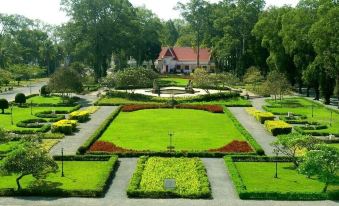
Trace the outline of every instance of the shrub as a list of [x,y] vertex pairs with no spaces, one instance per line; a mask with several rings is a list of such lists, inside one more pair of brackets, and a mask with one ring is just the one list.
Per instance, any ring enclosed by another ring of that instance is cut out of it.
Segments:
[[41,87],[40,91],[40,95],[43,96],[47,96],[51,93],[50,92],[48,89],[47,85],[45,85]]
[[0,99],[0,109],[2,110],[2,114],[4,114],[4,110],[9,108],[9,104],[7,100],[5,99]]
[[16,94],[15,99],[15,103],[17,103],[21,105],[25,103],[26,103],[26,98],[25,94],[21,93],[17,93],[19,94]]
[[116,153],[133,152],[135,152],[136,154],[137,151],[130,150],[119,147],[113,144],[114,143],[100,141],[96,141],[94,144],[93,143],[89,149],[89,152],[101,152]]
[[264,124],[266,120],[274,120],[275,118],[275,117],[272,113],[268,112],[263,112],[258,110],[254,108],[247,108],[246,110],[250,115],[254,117],[262,124]]
[[46,120],[42,119],[29,119],[27,120],[21,121],[16,124],[17,127],[30,128],[42,128],[47,122]]
[[280,121],[266,121],[265,124],[266,129],[274,136],[280,135],[283,134],[288,134],[292,132],[292,126],[289,124],[283,121],[279,120]]
[[131,112],[141,110],[147,109],[151,109],[168,108],[172,108],[172,107],[168,105],[156,104],[142,104],[138,105],[125,105],[122,107],[122,111],[125,112]]
[[68,135],[69,135],[76,130],[77,122],[76,120],[61,120],[57,122],[52,124],[52,133],[62,133]]
[[249,144],[245,141],[239,141],[235,140],[228,144],[223,147],[216,149],[212,149],[208,151],[211,152],[223,152],[227,153],[230,152],[239,153],[237,152],[244,153],[253,152],[253,150]]
[[90,113],[87,111],[75,111],[69,114],[69,119],[72,120],[76,120],[81,123],[85,122],[89,120]]
[[216,105],[190,105],[180,104],[182,105],[177,105],[176,108],[181,109],[189,109],[202,110],[214,113],[224,113],[224,110],[222,106]]

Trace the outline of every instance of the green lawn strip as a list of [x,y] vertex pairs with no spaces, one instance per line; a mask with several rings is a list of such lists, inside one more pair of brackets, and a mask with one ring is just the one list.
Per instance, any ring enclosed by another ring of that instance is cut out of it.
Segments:
[[[339,136],[339,112],[334,111],[329,109],[319,103],[314,103],[310,100],[298,97],[299,98],[289,98],[282,101],[266,100],[271,105],[264,106],[264,109],[277,115],[285,115],[289,112],[292,112],[295,116],[297,114],[306,116],[306,121],[311,122],[317,122],[323,125],[325,125],[328,127],[325,129],[309,130],[300,129],[296,130],[306,134],[310,134],[318,136],[326,136],[330,134],[335,134],[333,135]],[[330,126],[331,118],[331,110],[332,112],[332,123]],[[312,104],[313,106],[313,118],[312,115]]]
[[0,154],[5,154],[13,150],[19,143],[19,141],[12,141],[2,144],[0,144]]
[[49,96],[45,97],[41,96],[36,96],[29,98],[27,101],[27,103],[33,102],[33,104],[59,104],[63,103],[62,97],[58,96]]
[[1,124],[0,127],[5,129],[8,130],[38,130],[35,128],[25,128],[17,127],[16,124],[21,121],[31,119],[40,119],[37,117],[33,115],[36,113],[46,111],[53,111],[53,110],[57,111],[61,111],[70,112],[77,108],[78,107],[34,107],[32,108],[33,116],[31,113],[31,109],[30,107],[26,108],[18,107],[13,107],[13,126],[11,123],[11,116],[10,111],[11,110],[7,109],[5,114],[0,114],[0,120]]
[[339,149],[339,143],[332,143],[334,144],[330,144],[328,145]]
[[[127,192],[129,197],[146,198],[177,198],[175,197],[184,198],[211,198],[211,193],[210,186],[204,165],[199,158],[181,158],[141,157],[138,162],[136,170],[131,179]],[[176,183],[176,188],[173,190],[166,190],[164,186],[164,179],[175,179]]]
[[128,113],[122,111],[115,120],[110,125],[99,139],[101,141],[110,142],[122,148],[140,151],[146,150],[153,151],[166,151],[169,144],[169,140],[168,131],[174,132],[173,143],[176,151],[206,151],[210,149],[216,149],[226,145],[234,140],[238,140],[243,141],[247,139],[244,136],[236,127],[228,115],[222,114],[216,114],[204,111],[185,109],[151,109],[147,110],[142,110]]
[[265,157],[266,158],[253,157],[246,160],[245,157],[225,157],[225,161],[231,177],[240,198],[243,199],[256,199],[289,200],[310,200],[333,199],[337,199],[339,192],[339,176],[338,179],[338,184],[330,185],[327,193],[322,192],[325,184],[314,177],[308,179],[305,175],[299,174],[297,170],[293,169],[293,164],[285,159],[283,158],[278,158],[280,162],[278,164],[278,178],[274,178],[275,174],[275,158]]
[[16,176],[1,176],[0,187],[0,196],[32,195],[53,196],[60,196],[64,197],[69,196],[96,197],[103,196],[107,187],[107,184],[114,171],[115,165],[117,161],[117,156],[113,156],[108,160],[101,160],[94,161],[90,159],[87,161],[85,156],[82,161],[74,160],[64,161],[64,173],[65,177],[61,177],[61,162],[57,161],[60,169],[55,173],[48,174],[47,178],[43,181],[38,181],[31,176],[22,177],[21,183],[23,187],[23,191],[17,191],[16,188],[17,188],[15,180]]
[[158,83],[160,87],[170,87],[175,86],[180,87],[184,87],[188,84],[189,80],[190,79],[178,78],[172,77],[168,77],[166,78],[162,78],[158,79]]

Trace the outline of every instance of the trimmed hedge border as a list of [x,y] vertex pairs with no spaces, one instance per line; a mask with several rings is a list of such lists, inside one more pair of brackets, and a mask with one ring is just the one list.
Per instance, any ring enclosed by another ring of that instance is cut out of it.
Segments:
[[[108,189],[111,182],[115,175],[115,171],[117,170],[118,164],[118,156],[94,156],[96,157],[86,156],[81,157],[75,156],[64,156],[64,161],[106,161],[113,165],[110,169],[109,175],[107,178],[103,187],[97,190],[65,190],[61,189],[41,190],[37,190],[33,191],[28,189],[24,189],[20,191],[18,191],[12,188],[6,189],[0,189],[0,196],[34,196],[57,197],[103,197]],[[62,157],[57,156],[53,158],[60,161]],[[1,155],[0,158],[1,160]]]
[[110,114],[100,126],[86,141],[83,145],[78,148],[77,153],[78,154],[85,154],[86,152],[93,143],[100,138],[100,137],[105,131],[113,120],[117,117],[121,110],[121,107],[118,107],[115,111]]
[[155,157],[153,156],[162,157],[191,157],[212,158],[221,158],[227,156],[231,156],[238,155],[240,156],[245,155],[243,156],[252,155],[256,155],[258,154],[254,152],[248,153],[229,153],[215,152],[201,151],[193,152],[195,151],[189,152],[182,151],[180,152],[170,152],[166,151],[160,152],[142,151],[140,152],[120,152],[116,153],[102,152],[86,152],[86,155],[101,155],[105,156],[112,155],[116,155],[122,158],[139,157],[146,156]]
[[201,182],[203,177],[203,183],[208,182],[208,184],[203,184],[201,189],[200,194],[189,195],[187,196],[182,196],[174,192],[170,191],[154,191],[150,192],[146,191],[143,191],[139,189],[142,177],[145,167],[147,161],[149,157],[147,156],[141,156],[137,162],[137,166],[134,173],[133,174],[127,189],[127,196],[130,198],[180,198],[203,199],[207,199],[211,198],[211,190],[208,178],[201,174],[203,173],[207,175],[206,169],[205,168],[202,162],[196,168],[199,174],[199,179]]
[[339,200],[339,192],[324,193],[316,192],[312,193],[290,192],[251,192],[247,191],[246,186],[243,182],[234,162],[275,162],[276,160],[280,162],[290,162],[290,158],[286,157],[270,157],[248,156],[228,156],[224,158],[224,160],[227,167],[233,183],[235,187],[240,199],[268,200],[329,200],[327,199],[334,200]]
[[227,116],[231,119],[235,126],[246,139],[250,144],[256,152],[256,154],[261,155],[265,155],[265,153],[263,149],[252,136],[240,123],[234,116],[227,107],[224,107],[224,111]]

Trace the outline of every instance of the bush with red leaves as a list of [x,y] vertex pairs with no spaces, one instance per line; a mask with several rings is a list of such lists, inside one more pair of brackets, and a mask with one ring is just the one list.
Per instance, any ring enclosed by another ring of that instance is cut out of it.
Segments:
[[89,152],[103,152],[118,153],[131,152],[135,152],[132,150],[130,150],[119,147],[109,142],[97,141],[89,148]]
[[217,149],[212,149],[208,151],[211,152],[215,152],[232,153],[244,153],[253,152],[253,150],[249,144],[245,141],[239,141],[235,140],[225,146]]
[[139,104],[141,105],[137,104],[139,105],[126,105],[122,107],[122,111],[125,112],[131,112],[141,110],[147,109],[151,109],[168,108],[172,108],[172,107],[168,105],[154,104]]
[[179,104],[181,105],[177,105],[176,108],[181,109],[189,109],[202,110],[214,113],[224,113],[224,110],[222,106],[216,105],[197,105],[183,104]]

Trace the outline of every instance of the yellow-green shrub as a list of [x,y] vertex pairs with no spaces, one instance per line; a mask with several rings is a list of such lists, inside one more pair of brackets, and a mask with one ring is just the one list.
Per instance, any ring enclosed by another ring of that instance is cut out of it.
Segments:
[[292,132],[292,126],[289,124],[285,122],[280,120],[276,121],[272,121],[268,120],[269,121],[265,121],[265,126],[268,131],[272,133],[273,136],[276,136],[282,134],[288,134]]
[[76,111],[69,114],[69,119],[72,120],[76,120],[81,123],[84,122],[88,121],[89,119],[90,114],[89,112],[84,110],[85,111]]
[[264,112],[260,111],[255,108],[251,107],[252,108],[247,108],[246,110],[250,115],[254,117],[262,124],[266,123],[265,122],[265,121],[270,120],[274,120],[275,118],[275,117],[272,113],[268,112]]
[[52,133],[62,133],[67,135],[72,134],[72,132],[76,130],[77,122],[76,120],[60,120],[59,122],[53,123],[51,129]]

